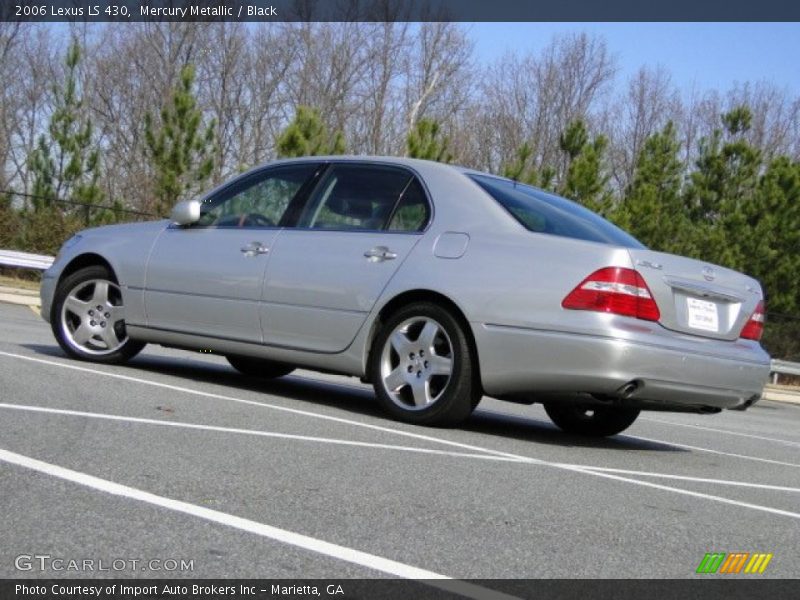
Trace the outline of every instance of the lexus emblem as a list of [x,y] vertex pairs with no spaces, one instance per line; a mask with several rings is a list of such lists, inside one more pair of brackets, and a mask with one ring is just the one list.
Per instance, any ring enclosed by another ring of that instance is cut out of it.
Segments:
[[714,270],[712,267],[708,266],[704,266],[702,269],[702,274],[706,281],[713,281],[715,278]]

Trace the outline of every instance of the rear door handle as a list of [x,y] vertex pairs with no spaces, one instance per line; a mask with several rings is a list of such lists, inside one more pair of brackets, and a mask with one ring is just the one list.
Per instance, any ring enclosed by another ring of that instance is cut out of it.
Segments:
[[385,246],[377,246],[365,252],[363,256],[371,262],[382,262],[388,260],[392,260],[397,258],[397,254]]
[[267,254],[270,250],[260,242],[254,241],[241,248],[241,252],[247,257],[253,257],[258,255]]

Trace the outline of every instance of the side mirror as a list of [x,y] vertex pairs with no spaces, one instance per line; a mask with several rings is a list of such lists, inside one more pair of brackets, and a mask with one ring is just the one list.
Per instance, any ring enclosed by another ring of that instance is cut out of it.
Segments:
[[197,200],[189,200],[187,201],[182,201],[175,205],[171,213],[171,220],[179,225],[189,225],[199,221],[201,214],[201,203]]

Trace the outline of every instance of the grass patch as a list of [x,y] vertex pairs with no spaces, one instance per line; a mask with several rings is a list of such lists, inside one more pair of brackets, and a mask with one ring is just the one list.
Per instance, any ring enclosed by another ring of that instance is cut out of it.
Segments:
[[38,281],[16,277],[12,275],[8,275],[0,274],[0,286],[13,287],[38,292],[40,286]]

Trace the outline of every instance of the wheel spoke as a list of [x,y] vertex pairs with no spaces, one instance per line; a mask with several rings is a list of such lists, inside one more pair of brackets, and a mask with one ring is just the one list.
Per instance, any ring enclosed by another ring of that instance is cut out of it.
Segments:
[[429,396],[428,384],[427,380],[421,378],[414,381],[411,386],[415,406],[424,406],[428,404],[430,399]]
[[432,350],[434,341],[439,331],[438,325],[432,321],[427,321],[420,333],[417,339],[417,344],[422,346],[425,350],[430,351]]
[[411,343],[410,341],[404,332],[397,330],[391,334],[390,342],[395,351],[401,356],[408,353]]
[[89,303],[81,300],[73,295],[71,295],[66,298],[65,305],[66,309],[71,313],[77,316],[82,317],[86,314],[89,309]]
[[392,392],[395,392],[407,384],[402,367],[398,366],[389,375],[384,378],[384,382],[387,389]]
[[92,299],[92,303],[98,305],[107,305],[109,298],[108,291],[109,293],[109,286],[108,282],[104,281],[99,281],[95,283],[95,286]]
[[119,346],[120,342],[113,327],[107,326],[102,330],[101,337],[107,345],[109,350],[113,349]]
[[84,345],[92,338],[93,334],[91,330],[88,326],[83,323],[81,323],[77,329],[73,332],[72,337],[75,342],[80,345]]
[[432,375],[450,376],[452,372],[452,360],[446,357],[435,355],[430,357],[430,371]]

